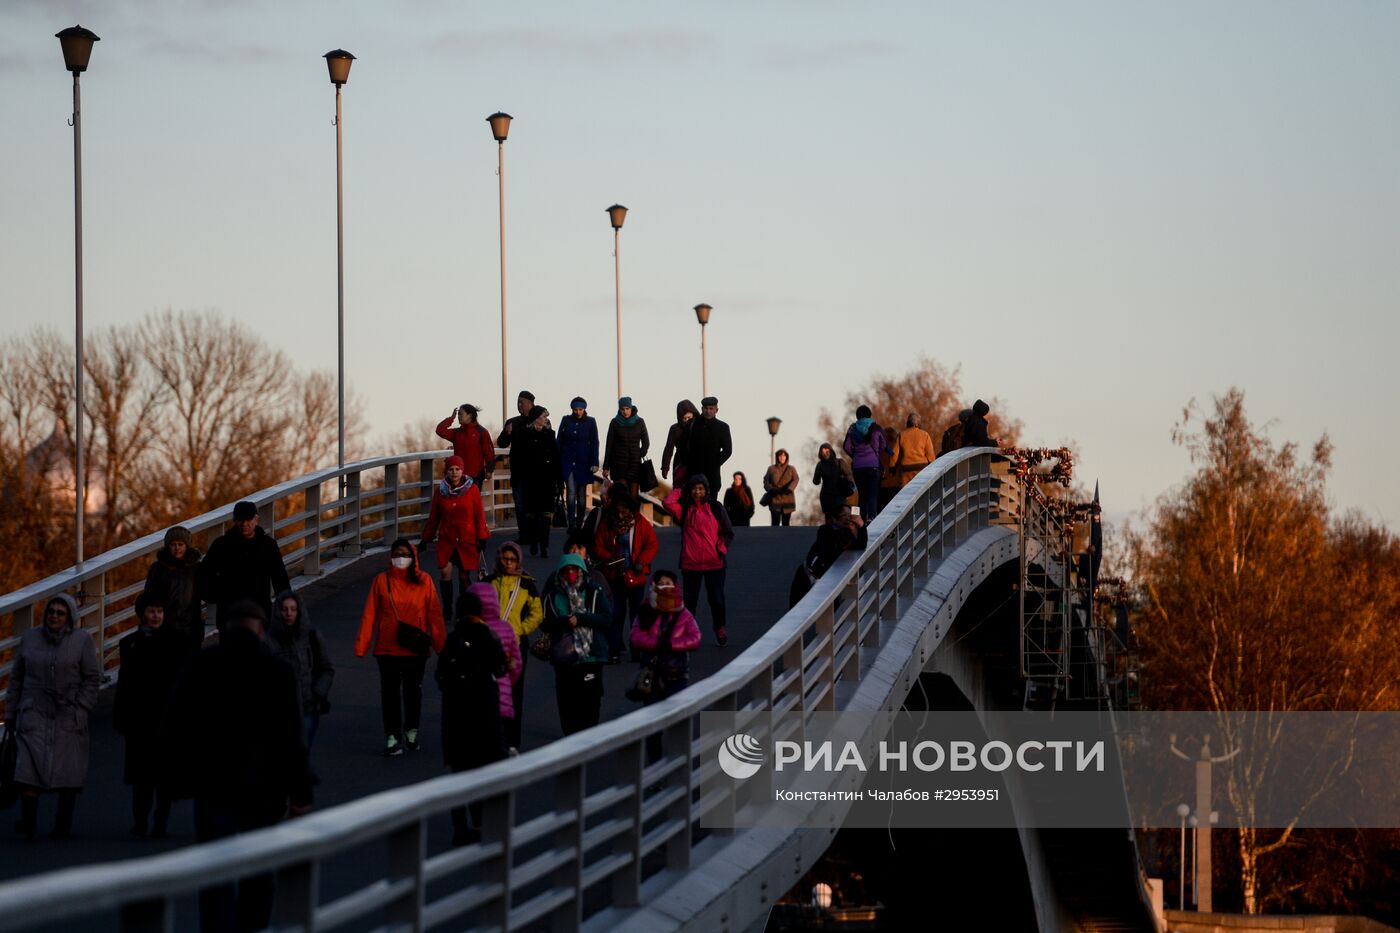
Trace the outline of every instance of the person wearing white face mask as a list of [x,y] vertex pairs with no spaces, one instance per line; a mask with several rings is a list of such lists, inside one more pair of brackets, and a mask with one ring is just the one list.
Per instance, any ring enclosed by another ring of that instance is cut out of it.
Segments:
[[446,640],[446,631],[437,589],[429,576],[417,567],[417,554],[408,538],[399,538],[392,543],[390,569],[374,577],[364,609],[355,648],[356,657],[363,657],[372,648],[380,673],[383,722],[386,738],[385,755],[395,757],[418,748],[422,698],[421,686],[429,653],[441,652]]

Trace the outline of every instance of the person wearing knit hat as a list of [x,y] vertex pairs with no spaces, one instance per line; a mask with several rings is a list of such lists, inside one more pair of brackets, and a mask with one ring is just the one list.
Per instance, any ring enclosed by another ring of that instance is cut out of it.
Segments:
[[205,633],[203,613],[198,587],[198,570],[202,555],[193,545],[191,532],[182,526],[175,526],[167,530],[162,547],[148,571],[142,596],[163,606],[164,612],[164,628],[179,634],[191,652],[199,649],[202,645]]
[[965,423],[962,442],[962,447],[994,447],[998,446],[997,440],[990,436],[987,416],[990,412],[990,405],[981,399],[977,399],[972,408],[972,413]]
[[642,463],[648,452],[650,443],[645,420],[640,415],[630,396],[624,396],[618,399],[618,413],[610,422],[606,438],[603,465],[603,475],[612,482],[626,483],[631,494],[635,497],[642,491],[640,487],[643,474]]
[[594,480],[593,471],[598,468],[600,444],[596,419],[588,415],[586,399],[576,396],[571,402],[571,415],[561,420],[557,433],[566,500],[566,522],[569,530],[576,530],[584,519],[588,488]]
[[602,588],[588,580],[586,563],[580,555],[569,553],[561,557],[556,571],[542,597],[544,616],[540,629],[549,637],[551,661],[555,670],[557,702],[563,734],[570,735],[599,723],[603,690],[603,666],[608,659],[609,649],[605,633],[611,616],[608,600]]
[[471,478],[466,475],[462,458],[454,456],[446,458],[444,477],[434,490],[427,519],[418,549],[420,553],[436,538],[442,613],[446,617],[452,617],[453,598],[452,567],[457,569],[458,589],[462,591],[472,582],[470,577],[481,565],[481,553],[489,536],[480,493]]

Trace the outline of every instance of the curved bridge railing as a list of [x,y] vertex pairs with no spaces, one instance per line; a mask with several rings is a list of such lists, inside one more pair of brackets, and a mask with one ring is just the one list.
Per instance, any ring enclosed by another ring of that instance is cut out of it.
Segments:
[[[434,462],[452,455],[449,449],[367,459],[314,472],[244,497],[259,506],[260,526],[275,536],[290,577],[315,577],[337,566],[339,561],[357,559],[366,549],[387,544],[402,533],[422,528],[431,502]],[[36,625],[47,601],[61,592],[79,595],[81,624],[92,634],[108,681],[117,675],[119,641],[136,626],[132,606],[143,587],[146,571],[163,544],[163,529],[85,561],[81,572],[72,567],[16,591],[0,596],[0,619],[11,618],[11,636],[0,638],[0,685],[8,681],[12,650],[22,632]],[[482,498],[491,528],[514,526],[508,450],[495,451],[502,464]],[[233,502],[183,522],[202,548],[229,527]],[[657,500],[648,496],[643,503],[643,515],[665,521]]]
[[[881,649],[880,631],[944,557],[985,527],[1015,523],[1018,493],[1001,456],[988,448],[947,455],[921,473],[871,525],[868,550],[843,556],[806,597],[725,668],[661,703],[494,765],[390,791],[251,834],[148,858],[74,868],[0,885],[0,930],[41,928],[60,922],[119,915],[123,931],[173,931],[175,902],[209,885],[268,871],[277,876],[275,930],[320,930],[383,924],[395,929],[519,929],[542,924],[560,930],[627,927],[627,914],[660,886],[703,867],[733,835],[700,829],[703,816],[737,801],[727,782],[702,795],[701,788],[718,769],[713,743],[698,728],[701,711],[800,711],[804,717],[841,707]],[[330,858],[381,850],[383,869],[354,892],[323,899],[319,867]],[[468,802],[482,805],[483,833],[479,843],[429,854],[426,825]],[[340,532],[342,543],[364,533],[362,510],[358,530]],[[648,740],[662,745],[659,758],[647,755]]]

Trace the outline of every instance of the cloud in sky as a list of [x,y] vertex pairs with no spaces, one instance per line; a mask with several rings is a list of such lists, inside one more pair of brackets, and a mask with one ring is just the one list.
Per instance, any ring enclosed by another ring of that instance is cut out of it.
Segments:
[[827,44],[770,46],[760,53],[760,64],[779,69],[823,69],[861,64],[891,57],[902,53],[902,48],[894,44],[878,40],[863,40]]

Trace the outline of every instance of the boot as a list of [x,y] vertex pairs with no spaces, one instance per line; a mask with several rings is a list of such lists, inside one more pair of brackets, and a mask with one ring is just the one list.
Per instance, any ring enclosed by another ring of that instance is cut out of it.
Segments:
[[73,817],[77,794],[77,790],[60,790],[58,796],[58,806],[51,838],[59,839],[71,837]]
[[22,794],[20,798],[21,815],[15,826],[15,831],[18,835],[28,838],[33,838],[37,832],[37,821],[38,795]]

